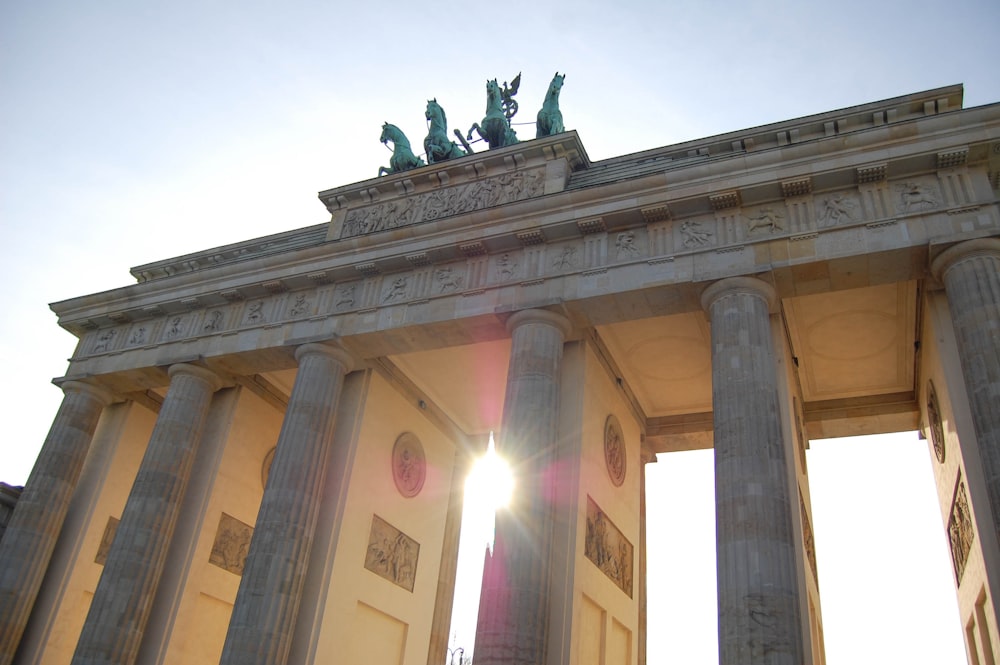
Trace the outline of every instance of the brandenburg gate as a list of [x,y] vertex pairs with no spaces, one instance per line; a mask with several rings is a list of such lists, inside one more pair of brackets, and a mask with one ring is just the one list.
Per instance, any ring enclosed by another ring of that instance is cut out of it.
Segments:
[[[480,130],[491,149],[438,154],[433,132],[425,143],[429,165],[394,159],[387,175],[319,193],[330,222],[135,267],[131,286],[52,304],[60,324],[80,339],[59,386],[66,394],[0,546],[0,663],[227,663],[377,663],[439,665],[446,661],[465,475],[492,431],[517,480],[513,504],[497,516],[495,548],[486,560],[475,652],[475,665],[646,664],[646,530],[644,464],[675,451],[714,447],[717,521],[719,652],[722,665],[823,663],[823,629],[805,449],[813,438],[921,430],[933,464],[970,664],[997,663],[1000,561],[1000,104],[963,109],[961,86],[951,86],[591,163],[577,132],[565,130],[547,98],[536,138],[514,143],[489,110]],[[399,151],[406,139],[386,124],[382,136]]]

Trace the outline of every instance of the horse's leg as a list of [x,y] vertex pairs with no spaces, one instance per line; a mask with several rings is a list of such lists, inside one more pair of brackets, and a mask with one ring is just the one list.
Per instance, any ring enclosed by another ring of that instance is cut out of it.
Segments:
[[474,129],[479,134],[481,139],[487,139],[483,134],[483,132],[478,123],[473,123],[469,130],[466,139],[472,141],[472,135]]
[[380,177],[385,174],[390,174],[392,173],[392,169],[383,166],[379,168],[378,177]]

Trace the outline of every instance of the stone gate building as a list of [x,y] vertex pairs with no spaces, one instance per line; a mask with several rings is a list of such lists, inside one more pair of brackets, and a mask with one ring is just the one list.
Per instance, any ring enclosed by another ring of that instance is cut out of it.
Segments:
[[592,163],[572,131],[322,192],[331,222],[133,268],[137,284],[52,305],[62,326],[80,338],[61,385],[66,395],[2,541],[0,565],[0,663],[443,663],[449,631],[464,475],[491,430],[517,475],[517,497],[497,521],[496,546],[484,577],[475,663],[645,664],[645,544],[644,467],[657,453],[715,447],[720,657],[722,665],[823,663],[823,628],[805,455],[808,439],[920,429],[932,456],[970,663],[996,663],[1000,548],[1000,104],[962,109],[962,87],[953,86]]

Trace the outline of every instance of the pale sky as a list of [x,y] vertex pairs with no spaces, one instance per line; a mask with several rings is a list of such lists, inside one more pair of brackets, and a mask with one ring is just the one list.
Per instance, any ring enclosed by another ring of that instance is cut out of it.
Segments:
[[[0,355],[9,374],[0,391],[7,418],[0,419],[0,481],[23,483],[62,396],[49,380],[64,373],[75,339],[59,329],[46,303],[130,284],[129,267],[202,249],[324,222],[328,216],[315,193],[375,176],[390,154],[377,140],[383,121],[395,123],[419,146],[426,131],[423,112],[426,100],[435,96],[447,112],[450,127],[465,130],[484,113],[484,80],[522,75],[519,122],[532,121],[554,71],[567,73],[560,102],[567,128],[576,129],[592,161],[956,83],[965,83],[965,107],[1000,101],[996,40],[1000,6],[995,0],[806,3],[788,2],[368,3],[225,1],[71,2],[8,0],[0,5],[0,220],[5,238],[0,274],[5,290]],[[821,443],[810,454],[820,575],[863,548],[866,562],[841,565],[891,570],[914,563],[910,586],[935,565],[948,580],[950,561],[917,564],[924,546],[901,551],[894,538],[846,542],[830,533],[836,512],[893,525],[897,517],[883,505],[890,497],[932,492],[924,442],[888,455],[893,471],[864,484],[855,479],[831,484],[823,499],[819,468],[846,454],[850,473],[883,468]],[[882,618],[871,620],[881,631],[874,640],[915,651],[898,663],[962,662],[965,655],[931,659],[929,643],[940,634],[958,634],[957,618],[938,620],[939,631],[886,630]],[[830,603],[840,584],[821,579],[829,665],[887,661],[837,646],[861,641],[862,628],[836,629]],[[661,614],[651,600],[650,621],[664,635],[688,615],[714,623],[714,586],[694,591],[682,616]],[[879,585],[854,608],[931,615],[943,601],[904,602]],[[699,529],[712,529],[710,475],[692,483],[693,472],[660,484],[686,483],[681,496],[700,497]],[[716,663],[713,635],[698,656],[651,651],[651,662]],[[867,490],[864,513],[847,511],[847,494]],[[668,549],[687,550],[696,533],[674,533]],[[945,540],[937,511],[932,526],[942,550]],[[896,472],[904,463],[917,465],[912,472]]]

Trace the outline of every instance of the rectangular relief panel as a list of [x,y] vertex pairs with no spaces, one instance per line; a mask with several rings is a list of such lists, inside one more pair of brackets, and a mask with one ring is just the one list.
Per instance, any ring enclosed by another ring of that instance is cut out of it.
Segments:
[[631,661],[632,632],[625,626],[616,620],[613,619],[611,623],[611,630],[607,652],[606,665],[630,665]]
[[591,561],[631,599],[633,594],[633,546],[617,527],[599,507],[590,496],[588,496],[587,509],[587,521],[585,547],[585,556]]
[[222,512],[209,560],[210,563],[236,575],[242,576],[254,528],[225,513]]
[[394,527],[377,515],[373,515],[372,523],[364,568],[411,592],[414,586],[420,547],[419,543]]

